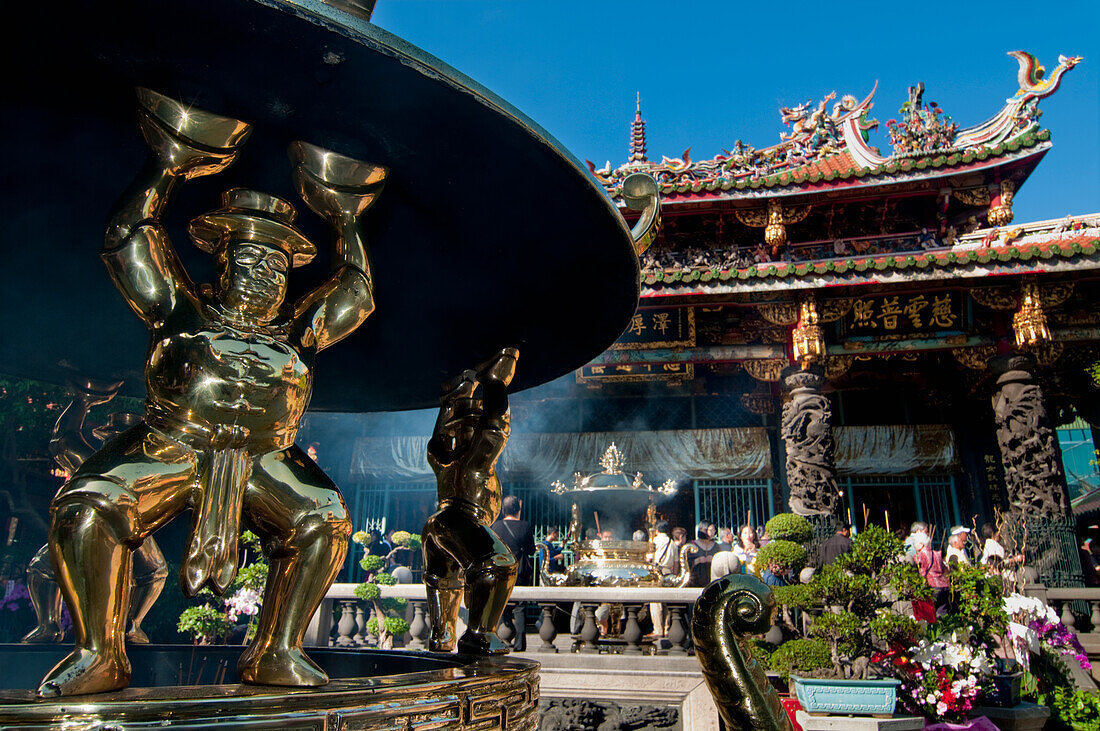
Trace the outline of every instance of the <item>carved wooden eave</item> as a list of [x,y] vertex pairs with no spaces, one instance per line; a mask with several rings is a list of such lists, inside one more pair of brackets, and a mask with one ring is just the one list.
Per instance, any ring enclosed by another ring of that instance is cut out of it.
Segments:
[[[1007,311],[1016,310],[1019,306],[1021,291],[1020,286],[997,286],[995,287],[972,287],[969,291],[974,300],[983,306],[994,310]],[[1042,283],[1039,289],[1041,305],[1045,308],[1052,308],[1062,305],[1074,292],[1074,282]]]
[[762,359],[746,360],[742,364],[746,372],[755,379],[759,381],[770,382],[779,382],[783,369],[789,365],[789,361],[785,358],[772,358],[770,359]]

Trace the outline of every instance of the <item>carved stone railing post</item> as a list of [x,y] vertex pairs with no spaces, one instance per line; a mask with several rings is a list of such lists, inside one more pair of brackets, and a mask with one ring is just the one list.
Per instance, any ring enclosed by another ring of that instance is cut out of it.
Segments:
[[627,618],[622,636],[626,643],[624,654],[633,655],[642,655],[642,650],[639,643],[643,635],[641,628],[638,622],[638,616],[641,606],[636,604],[625,604],[624,608]]
[[365,602],[360,601],[356,603],[355,615],[356,631],[352,639],[357,646],[364,646],[368,640],[365,635],[366,631],[367,612],[366,614]]
[[836,484],[835,445],[832,429],[832,413],[829,399],[820,392],[826,380],[823,371],[818,365],[805,368],[791,368],[784,371],[783,386],[790,391],[790,400],[783,406],[781,431],[786,454],[786,475],[790,493],[789,504],[793,513],[808,516],[834,516],[840,512],[840,495]]
[[423,650],[427,647],[426,642],[429,632],[429,626],[425,619],[425,614],[426,602],[412,601],[413,618],[409,630],[411,637],[406,649],[415,650]]
[[341,613],[339,621],[337,625],[337,632],[336,645],[342,647],[347,647],[356,645],[353,639],[357,627],[355,615],[357,601],[353,600],[342,600],[340,603],[341,609]]
[[370,617],[373,613],[373,605],[367,604],[364,609],[364,614],[365,618],[364,623],[364,635],[366,647],[378,647],[378,638],[377,634],[371,632],[368,624]]
[[1095,633],[1100,632],[1100,602],[1091,602],[1091,610],[1090,621],[1092,625],[1092,632]]
[[557,653],[558,650],[553,643],[557,636],[557,631],[554,622],[554,617],[556,610],[556,604],[552,603],[541,603],[541,621],[538,634],[542,642],[539,648],[539,652],[552,653]]
[[689,637],[684,621],[685,606],[677,604],[671,604],[668,606],[670,617],[670,622],[668,638],[672,647],[668,650],[668,655],[681,656],[688,654],[686,645]]
[[583,616],[583,624],[578,639],[578,648],[580,652],[593,653],[598,652],[598,646],[597,641],[599,637],[599,628],[596,621],[595,611],[599,604],[582,603],[581,608]]

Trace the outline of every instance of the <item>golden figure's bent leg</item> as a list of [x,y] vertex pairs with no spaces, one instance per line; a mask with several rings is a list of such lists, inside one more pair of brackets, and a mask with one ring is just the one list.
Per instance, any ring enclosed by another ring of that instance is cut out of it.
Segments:
[[169,571],[163,555],[154,539],[150,537],[133,553],[133,582],[130,601],[130,625],[125,639],[132,644],[149,644],[149,638],[141,628],[141,623],[158,598],[165,584]]
[[40,549],[28,564],[27,575],[28,590],[32,606],[36,614],[38,625],[20,640],[25,643],[51,643],[60,642],[65,634],[61,627],[61,594],[58,586],[54,579],[48,544]]
[[130,666],[124,650],[125,619],[128,609],[131,563],[130,550],[125,544],[116,520],[111,519],[99,504],[77,498],[54,502],[50,533],[51,552],[57,569],[56,577],[72,616],[76,639],[75,650],[50,671],[37,690],[42,698],[109,691],[126,687],[130,677]]
[[430,627],[429,650],[435,652],[451,652],[455,649],[457,619],[462,598],[463,584],[460,577],[462,567],[440,543],[439,536],[447,531],[436,524],[449,508],[445,508],[429,518],[424,527],[423,553],[425,570],[424,574]]
[[127,686],[131,670],[125,653],[124,636],[130,597],[133,549],[151,532],[185,508],[197,467],[193,451],[140,424],[110,443],[110,451],[102,450],[88,459],[58,493],[51,506],[52,516],[49,543],[58,583],[71,614],[76,642],[73,652],[50,671],[39,686],[40,698],[109,691]]
[[253,684],[291,686],[318,686],[328,682],[327,676],[302,650],[303,637],[309,622],[343,563],[351,530],[351,523],[342,499],[334,484],[299,447],[293,447],[257,458],[245,497],[244,508],[248,521],[262,538],[271,562],[255,639],[237,664],[242,681]]
[[[509,651],[508,646],[498,638],[496,631],[517,576],[517,563],[507,547],[489,528],[479,522],[472,510],[463,510],[460,504],[452,504],[437,512],[425,527],[425,546],[431,541],[465,570],[465,602],[469,612],[468,629],[457,642],[459,652],[478,654],[503,654]],[[429,565],[426,569],[430,574],[433,570]]]

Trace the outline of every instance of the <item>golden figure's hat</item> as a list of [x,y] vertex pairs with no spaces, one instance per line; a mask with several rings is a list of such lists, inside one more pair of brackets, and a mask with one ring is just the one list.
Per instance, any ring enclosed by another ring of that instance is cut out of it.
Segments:
[[297,214],[291,203],[279,197],[244,188],[233,188],[222,193],[222,209],[194,218],[189,225],[189,232],[198,247],[209,252],[215,252],[221,244],[231,239],[237,241],[250,241],[278,248],[286,253],[293,267],[304,265],[313,259],[317,252],[316,246],[311,242],[293,225]]

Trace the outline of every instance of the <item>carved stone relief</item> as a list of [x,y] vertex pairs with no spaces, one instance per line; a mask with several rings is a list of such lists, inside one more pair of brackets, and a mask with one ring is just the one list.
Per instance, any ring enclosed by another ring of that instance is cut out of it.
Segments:
[[1050,425],[1042,391],[1033,375],[1035,359],[1026,355],[1013,355],[998,360],[994,365],[1001,374],[997,380],[997,389],[992,399],[999,445],[1011,512],[1021,515],[1066,515],[1068,508],[1065,480],[1060,468],[1053,430]]
[[791,371],[784,379],[784,385],[791,391],[791,398],[783,405],[781,433],[786,451],[786,476],[790,492],[789,505],[794,513],[802,515],[834,515],[839,508],[840,497],[836,482],[835,463],[835,444],[832,432],[832,417],[830,401],[819,392],[826,379],[817,369]]

